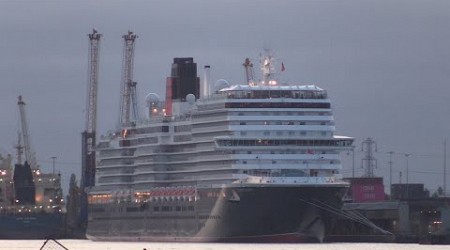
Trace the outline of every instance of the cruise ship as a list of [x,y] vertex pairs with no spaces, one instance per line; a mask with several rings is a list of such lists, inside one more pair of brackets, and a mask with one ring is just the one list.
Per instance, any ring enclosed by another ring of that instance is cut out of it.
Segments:
[[205,76],[201,83],[197,73],[197,65],[192,58],[174,58],[170,75],[167,79],[165,100],[153,93],[146,96],[147,120],[130,123],[117,130],[101,137],[96,147],[97,160],[95,185],[88,193],[88,218],[87,237],[92,240],[123,241],[246,242],[322,242],[333,219],[332,209],[339,208],[348,184],[342,180],[340,153],[350,149],[354,139],[350,137],[336,135],[331,104],[326,91],[314,85],[288,84],[277,81],[276,64],[274,57],[268,54],[260,58],[262,74],[261,80],[253,80],[253,67],[247,58],[245,65],[247,79],[240,84],[231,84],[224,80],[210,82],[210,66],[205,66]]

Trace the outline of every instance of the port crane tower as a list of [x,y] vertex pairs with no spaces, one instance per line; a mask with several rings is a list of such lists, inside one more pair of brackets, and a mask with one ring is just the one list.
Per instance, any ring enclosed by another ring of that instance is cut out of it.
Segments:
[[97,97],[98,87],[99,65],[99,55],[101,34],[99,34],[97,30],[93,29],[92,33],[88,35],[90,43],[89,50],[89,59],[88,66],[89,68],[86,111],[86,121],[85,130],[82,134],[82,169],[81,188],[86,189],[95,185],[95,153],[94,149],[96,142],[97,111]]
[[85,230],[87,226],[87,207],[88,201],[87,194],[94,185],[95,183],[95,168],[96,160],[94,148],[96,143],[97,111],[97,97],[98,87],[99,65],[99,60],[100,40],[102,36],[96,29],[93,29],[92,33],[88,34],[90,44],[89,47],[88,76],[87,95],[85,129],[82,133],[82,165],[81,190],[80,224],[83,230]]
[[131,121],[135,121],[139,119],[137,104],[137,89],[136,91],[137,82],[133,81],[134,54],[135,41],[138,36],[133,33],[133,32],[129,30],[127,34],[122,36],[124,42],[123,55],[122,70],[121,93],[120,113],[119,122],[120,126],[128,126]]

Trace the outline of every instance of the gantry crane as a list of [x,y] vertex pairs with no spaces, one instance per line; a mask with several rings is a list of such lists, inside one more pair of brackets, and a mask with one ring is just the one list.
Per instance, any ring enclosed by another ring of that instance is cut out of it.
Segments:
[[[28,124],[26,119],[25,106],[26,105],[24,101],[23,100],[22,96],[18,96],[18,103],[20,116],[21,124],[21,136],[23,140],[23,150],[25,154],[25,161],[29,164],[31,169],[33,170],[37,170],[38,168],[37,162],[35,157],[35,153],[32,150],[29,134],[28,128]],[[20,142],[20,134],[19,136],[19,144]]]
[[[132,120],[131,114],[133,114],[133,119],[136,120],[138,119],[137,101],[136,87],[137,83],[133,81],[134,52],[135,41],[138,36],[134,34],[130,30],[127,34],[122,36],[124,40],[123,60],[122,71],[121,93],[120,114],[119,121],[120,125],[125,126],[129,125]],[[133,113],[130,112],[133,107]]]
[[95,182],[95,155],[94,148],[96,141],[97,108],[98,75],[99,67],[99,59],[100,39],[102,35],[97,32],[94,28],[92,33],[88,35],[90,41],[89,54],[89,63],[88,61],[89,73],[88,88],[86,110],[86,125],[85,130],[82,134],[82,171],[81,186],[84,189],[94,186]]

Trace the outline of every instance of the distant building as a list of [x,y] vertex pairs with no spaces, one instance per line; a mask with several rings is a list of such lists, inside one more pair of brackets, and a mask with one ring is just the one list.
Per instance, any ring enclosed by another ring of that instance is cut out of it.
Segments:
[[425,184],[392,184],[391,189],[391,198],[394,199],[421,199],[428,198],[430,194],[429,195],[429,191],[425,190],[424,185]]

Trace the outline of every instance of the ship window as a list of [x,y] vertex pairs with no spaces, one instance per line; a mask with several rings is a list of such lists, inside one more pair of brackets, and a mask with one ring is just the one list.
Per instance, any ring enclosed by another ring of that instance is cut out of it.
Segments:
[[295,135],[295,132],[293,131],[289,131],[289,135]]
[[188,209],[190,211],[194,211],[194,206],[189,206]]
[[270,132],[268,131],[264,131],[264,135],[266,136],[270,135]]
[[246,131],[241,131],[240,134],[244,136],[248,134],[247,133]]
[[305,122],[300,122],[300,125],[305,125]]
[[243,164],[247,164],[247,161],[243,161]]
[[167,126],[162,126],[162,132],[169,132],[169,127]]
[[181,207],[180,206],[176,206],[176,211],[181,211]]
[[246,125],[246,122],[240,122],[240,125]]
[[306,135],[306,132],[305,131],[301,131],[300,134],[302,135]]
[[153,211],[157,212],[158,211],[160,210],[158,206],[154,206],[156,207],[153,207]]

